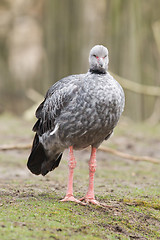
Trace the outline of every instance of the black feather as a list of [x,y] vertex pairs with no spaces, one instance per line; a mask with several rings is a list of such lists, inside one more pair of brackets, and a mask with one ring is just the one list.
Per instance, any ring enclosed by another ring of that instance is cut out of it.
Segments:
[[56,154],[51,161],[44,161],[42,164],[41,169],[41,173],[44,177],[49,171],[51,171],[58,167],[63,153]]
[[112,129],[109,134],[105,137],[105,140],[108,140],[111,135],[112,135],[113,131]]
[[57,166],[58,168],[63,153],[59,153],[55,155],[53,153],[53,156],[49,158],[46,154],[42,144],[39,142],[39,138],[36,132],[35,137],[33,143],[32,149],[27,164],[27,166],[32,173],[37,175],[42,174],[43,176],[47,174],[48,172],[54,170]]
[[28,159],[27,166],[31,172],[37,175],[41,174],[41,166],[44,161],[46,161],[47,158],[43,147],[41,143],[39,141],[38,135],[36,134],[34,139],[32,148],[31,153]]
[[42,116],[42,110],[44,105],[45,99],[38,107],[35,114],[37,118],[41,118]]
[[35,124],[32,129],[34,132],[38,132],[39,130],[40,123],[41,119],[40,120],[39,118]]

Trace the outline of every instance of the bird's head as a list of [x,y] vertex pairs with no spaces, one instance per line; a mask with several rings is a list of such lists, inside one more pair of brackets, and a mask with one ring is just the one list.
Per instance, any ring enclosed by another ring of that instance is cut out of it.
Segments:
[[91,50],[89,56],[90,71],[92,72],[105,74],[108,68],[109,59],[108,54],[108,49],[102,45],[95,45]]

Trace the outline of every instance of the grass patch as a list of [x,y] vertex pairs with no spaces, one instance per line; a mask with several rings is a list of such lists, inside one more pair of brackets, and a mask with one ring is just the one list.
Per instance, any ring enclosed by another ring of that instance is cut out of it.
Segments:
[[32,181],[25,180],[21,182],[21,188],[17,188],[17,183],[12,183],[7,191],[1,194],[0,219],[0,227],[1,239],[19,239],[19,236],[23,234],[23,239],[104,239],[132,239],[136,238],[145,239],[158,239],[160,236],[159,232],[160,224],[159,199],[153,199],[152,202],[142,200],[142,197],[138,199],[126,198],[121,199],[119,195],[111,196],[113,195],[104,196],[98,195],[97,197],[101,202],[105,202],[112,207],[106,209],[95,206],[81,206],[74,203],[65,203],[59,202],[60,198],[59,191],[52,191],[48,189],[52,184],[51,180],[34,182]]

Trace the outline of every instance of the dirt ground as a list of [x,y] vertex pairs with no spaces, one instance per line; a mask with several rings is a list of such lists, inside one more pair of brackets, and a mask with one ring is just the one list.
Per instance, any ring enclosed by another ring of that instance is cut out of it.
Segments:
[[[106,210],[106,209],[87,206],[80,211],[75,204],[71,203],[65,205],[68,210],[73,205],[72,210],[76,216],[81,215],[86,218],[86,224],[79,222],[80,226],[74,233],[72,227],[71,234],[65,224],[55,233],[51,235],[55,239],[160,239],[160,165],[150,163],[127,160],[99,151],[97,152],[97,170],[95,176],[95,195],[98,200],[112,206]],[[12,205],[18,204],[23,201],[31,201],[35,199],[48,201],[53,204],[62,204],[57,206],[64,206],[59,200],[65,195],[68,172],[67,163],[68,155],[67,151],[64,153],[62,161],[56,170],[45,177],[32,175],[26,167],[27,158],[29,154],[30,150],[14,150],[10,151],[0,151],[0,196],[1,200],[0,205],[1,212],[0,219],[0,233],[2,233],[2,239],[18,239],[16,235],[12,238],[5,238],[7,231],[7,221],[11,221],[13,229],[13,233],[16,233],[17,226],[23,229],[23,223],[26,230],[30,232],[27,220],[23,221],[14,220],[11,215],[8,219],[6,213],[6,206],[11,209]],[[116,129],[114,136],[103,144],[118,150],[135,155],[154,157],[160,159],[160,126],[151,126],[146,123],[136,124],[129,120],[123,119]],[[26,144],[32,141],[33,135],[31,129],[33,122],[28,122],[22,119],[9,114],[3,114],[0,118],[0,145],[21,143]],[[77,165],[74,176],[74,188],[75,196],[79,198],[85,195],[88,185],[88,161],[90,153],[87,149],[79,152],[75,152],[75,156],[77,160]],[[38,238],[34,237],[23,238],[25,239],[47,239],[51,238],[44,235]],[[91,215],[95,229],[87,227],[91,222],[90,215]],[[59,221],[63,222],[63,218]]]

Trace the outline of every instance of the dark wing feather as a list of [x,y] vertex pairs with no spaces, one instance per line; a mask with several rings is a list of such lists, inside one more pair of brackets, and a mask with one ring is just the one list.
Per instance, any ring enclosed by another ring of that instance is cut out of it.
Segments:
[[[78,90],[78,86],[74,84],[69,82],[68,84],[64,84],[63,82],[62,86],[58,84],[53,85],[49,91],[47,92],[45,100],[40,104],[36,111],[36,116],[38,119],[37,121],[33,127],[33,131],[37,132],[38,135],[41,135],[46,132],[55,128],[55,118],[59,116],[61,112],[61,110],[65,108],[70,102],[73,98]],[[55,92],[54,90],[55,87]]]
[[37,109],[35,114],[37,118],[40,118],[42,115],[42,111],[45,100],[39,105],[39,107]]
[[41,143],[40,144],[39,139],[37,133],[36,133],[34,138],[32,148],[31,153],[28,159],[27,166],[30,170],[33,173],[37,175],[39,175],[41,172],[41,166],[44,161],[46,161],[47,158],[43,147]]
[[113,130],[111,130],[107,136],[106,135],[105,140],[108,140],[112,134],[113,132]]
[[51,161],[48,161],[48,157],[46,154],[42,144],[39,141],[39,139],[37,134],[36,132],[34,139],[32,147],[31,153],[28,159],[27,166],[30,170],[33,173],[37,175],[42,174],[43,176],[47,174],[48,172],[53,170],[58,167],[62,156],[62,154],[61,152],[55,155],[55,157],[53,154]]

